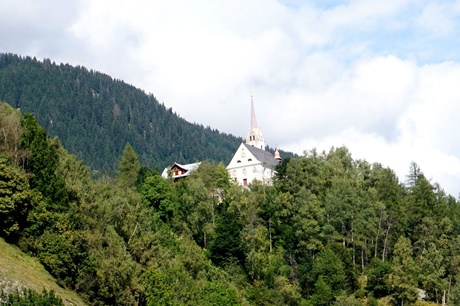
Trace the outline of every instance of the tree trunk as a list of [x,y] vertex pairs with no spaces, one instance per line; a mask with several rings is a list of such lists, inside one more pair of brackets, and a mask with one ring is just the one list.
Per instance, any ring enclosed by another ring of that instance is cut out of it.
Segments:
[[269,239],[270,247],[269,245],[270,249],[270,253],[272,253],[272,240],[271,225],[271,217],[269,220],[268,226],[269,225]]
[[383,211],[381,211],[378,224],[378,228],[375,242],[375,250],[374,257],[377,257],[378,247],[378,241],[380,233],[382,219]]
[[138,225],[138,223],[136,223],[136,225],[132,233],[132,234],[129,239],[127,243],[129,246],[129,244],[135,233],[137,229]]
[[353,246],[352,250],[353,264],[353,268],[355,271],[356,265],[356,260],[354,239],[353,220],[351,223],[351,242]]
[[388,226],[385,237],[383,250],[382,255],[382,262],[386,261],[385,260],[385,256],[387,251],[387,246],[388,238],[391,227],[391,217],[389,217],[388,224]]

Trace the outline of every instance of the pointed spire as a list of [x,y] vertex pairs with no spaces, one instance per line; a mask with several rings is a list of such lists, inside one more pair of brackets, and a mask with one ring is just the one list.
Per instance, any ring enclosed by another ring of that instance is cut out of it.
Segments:
[[248,135],[246,139],[246,143],[253,146],[263,150],[265,150],[265,143],[262,134],[261,129],[258,127],[255,114],[254,105],[252,94],[251,95],[251,126],[248,131]]
[[252,94],[251,97],[251,128],[257,128],[257,123],[255,113],[253,99]]

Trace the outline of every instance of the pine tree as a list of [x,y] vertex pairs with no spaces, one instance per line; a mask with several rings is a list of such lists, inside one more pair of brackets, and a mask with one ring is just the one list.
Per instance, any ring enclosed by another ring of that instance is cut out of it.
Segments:
[[118,165],[117,174],[117,178],[119,182],[129,187],[133,187],[137,179],[137,175],[140,169],[140,163],[137,155],[132,146],[128,142],[123,150],[123,154]]

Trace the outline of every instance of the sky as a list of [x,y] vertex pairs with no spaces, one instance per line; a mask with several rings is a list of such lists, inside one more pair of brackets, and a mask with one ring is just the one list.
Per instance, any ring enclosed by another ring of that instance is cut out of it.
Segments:
[[253,96],[257,119],[268,145],[301,154],[314,148],[320,152],[335,147],[346,146],[354,158],[379,163],[394,170],[402,183],[406,180],[411,162],[416,162],[426,177],[457,198],[460,190],[460,0],[427,1],[421,0],[390,0],[380,1],[358,0],[212,0],[167,0],[73,0],[0,0],[0,51],[94,69],[131,84],[154,96],[186,120],[245,138],[250,124],[250,103]]

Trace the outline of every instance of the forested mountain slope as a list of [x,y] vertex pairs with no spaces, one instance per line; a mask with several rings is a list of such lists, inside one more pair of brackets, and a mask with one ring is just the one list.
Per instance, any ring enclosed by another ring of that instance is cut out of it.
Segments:
[[[267,186],[256,180],[245,189],[231,181],[224,165],[204,162],[191,175],[176,183],[164,179],[152,169],[141,167],[136,153],[130,145],[126,145],[118,164],[115,177],[105,176],[95,180],[84,163],[66,151],[57,139],[50,139],[31,114],[23,114],[5,103],[0,103],[0,237],[37,258],[60,285],[73,290],[89,305],[194,305],[198,306],[237,305],[371,306],[380,305],[460,305],[460,206],[458,200],[444,192],[440,185],[431,183],[415,163],[411,164],[405,181],[401,183],[391,169],[352,158],[351,153],[343,147],[320,153],[313,150],[298,158],[285,158],[278,167],[273,186]],[[423,291],[425,301],[418,301]]]
[[[91,168],[111,173],[114,169],[125,145],[128,141],[137,152],[142,165],[161,168],[174,162],[187,163],[207,159],[227,163],[238,146],[242,139],[198,124],[193,124],[178,116],[169,108],[159,103],[154,96],[121,81],[113,79],[108,75],[81,67],[73,67],[67,64],[56,64],[47,59],[43,61],[11,54],[0,54],[0,100],[20,109],[22,113],[32,113],[50,136],[58,136],[65,148],[85,161]],[[284,156],[293,155],[283,152]]]

